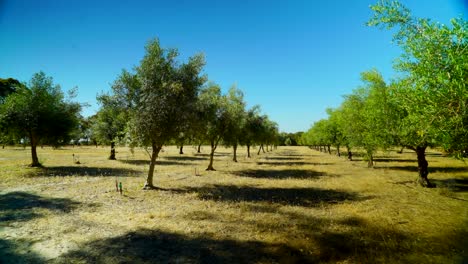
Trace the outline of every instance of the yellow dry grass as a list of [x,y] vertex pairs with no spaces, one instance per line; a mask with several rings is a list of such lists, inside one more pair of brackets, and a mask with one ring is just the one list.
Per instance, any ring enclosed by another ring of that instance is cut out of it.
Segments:
[[[414,184],[417,173],[415,156],[410,152],[399,154],[392,152],[381,153],[376,162],[376,168],[368,169],[363,161],[350,161],[303,147],[280,147],[276,150],[247,159],[243,148],[239,150],[239,163],[231,162],[231,149],[222,148],[217,153],[214,166],[218,171],[210,172],[204,171],[208,163],[208,147],[204,147],[204,154],[196,154],[194,148],[186,147],[184,155],[179,155],[176,147],[166,147],[156,168],[154,184],[160,188],[154,191],[141,191],[148,167],[148,158],[145,151],[137,148],[133,154],[128,148],[119,148],[116,161],[107,160],[108,148],[69,147],[56,150],[46,147],[37,151],[44,168],[29,168],[29,149],[7,148],[0,151],[0,262],[10,263],[27,262],[76,263],[404,263],[462,263],[467,260],[468,216],[468,168],[466,163],[443,156],[436,152],[429,152],[430,177],[439,187],[432,189],[421,188]],[[115,180],[121,181],[124,189],[123,196],[115,191]],[[75,164],[72,154],[79,160],[81,164]]]

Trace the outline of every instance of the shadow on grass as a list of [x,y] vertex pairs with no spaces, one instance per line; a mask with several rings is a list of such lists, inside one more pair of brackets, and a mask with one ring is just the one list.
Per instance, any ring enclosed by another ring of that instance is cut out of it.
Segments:
[[[295,213],[286,213],[281,224],[277,220],[264,222],[266,219],[238,221],[238,225],[248,225],[258,232],[269,232],[281,236],[281,242],[269,243],[261,241],[243,240],[236,240],[229,238],[215,238],[209,234],[199,234],[191,235],[160,230],[138,229],[116,237],[97,240],[82,244],[78,250],[69,252],[54,261],[61,263],[73,263],[77,262],[94,263],[338,263],[428,263],[434,261],[433,257],[438,256],[437,260],[448,263],[458,260],[464,261],[462,242],[466,240],[461,233],[458,238],[452,236],[442,239],[449,242],[445,245],[432,245],[433,241],[428,241],[422,237],[408,232],[404,232],[394,227],[387,227],[366,221],[360,217],[334,218],[311,217]],[[297,228],[299,232],[289,232],[285,226]],[[416,243],[415,238],[420,239]]]
[[[466,231],[450,234],[443,237],[436,237],[431,240],[423,239],[423,235],[411,233],[397,227],[401,224],[412,224],[408,222],[399,222],[394,226],[387,226],[380,223],[372,222],[360,217],[352,216],[342,218],[337,216],[327,217],[318,217],[295,212],[281,211],[282,219],[274,218],[270,221],[265,221],[265,217],[261,221],[245,222],[268,232],[275,232],[295,248],[308,253],[307,259],[314,263],[416,263],[432,263],[435,255],[443,258],[436,258],[443,263],[462,263],[453,260],[466,259],[465,247],[467,240]],[[288,226],[298,231],[291,233],[287,232]],[[262,222],[259,226],[258,222]]]
[[45,259],[40,256],[34,252],[31,252],[30,247],[31,241],[26,241],[22,239],[13,240],[5,240],[0,238],[0,263],[6,264],[29,263],[45,263]]
[[12,192],[0,195],[0,222],[7,221],[27,221],[42,215],[33,209],[40,208],[47,209],[53,211],[63,213],[68,213],[77,207],[81,203],[65,198],[54,198],[44,197],[24,192]]
[[236,175],[242,177],[256,178],[271,179],[313,179],[325,176],[327,176],[327,173],[310,170],[298,169],[274,170],[265,170],[257,169],[255,170],[247,170],[232,172]]
[[[259,165],[276,166],[295,166],[310,165],[314,165],[314,163],[298,161],[289,161],[281,162],[261,161],[257,161],[258,166]],[[322,165],[326,165],[326,163],[322,163],[324,164],[319,164]]]
[[58,166],[54,167],[45,167],[37,168],[33,173],[32,171],[28,173],[30,177],[37,176],[47,177],[50,176],[116,176],[123,177],[128,176],[130,177],[135,176],[139,176],[142,172],[136,170],[124,168],[115,168],[97,167],[75,166]]
[[[118,161],[126,164],[137,165],[145,165],[149,166],[150,162],[150,160],[118,160]],[[169,165],[167,166],[174,165],[188,165],[182,162],[171,161],[163,160],[158,158],[156,161],[156,166],[161,165]]]
[[451,190],[455,192],[468,192],[468,178],[463,178],[447,179],[441,180],[435,179],[431,179],[431,182],[436,184],[436,186],[441,187],[447,187]]
[[407,159],[391,158],[375,158],[374,161],[377,162],[402,162],[400,163],[406,162],[410,162],[415,163],[418,161],[415,159]]
[[[446,173],[467,172],[468,172],[468,167],[443,167],[431,166],[429,165],[428,169],[430,174],[431,173],[438,172]],[[418,167],[416,166],[376,166],[375,168],[385,169],[398,170],[405,171],[418,172]]]
[[167,160],[185,161],[193,161],[204,160],[208,160],[204,157],[192,156],[167,156],[163,158]]
[[[225,152],[215,152],[214,155],[215,157],[228,156],[232,155],[231,153]],[[196,155],[196,157],[208,157],[209,159],[210,155],[211,154],[202,153],[198,153],[194,155]],[[239,156],[239,153],[238,154]]]
[[293,160],[302,160],[302,158],[297,157],[281,156],[277,156],[273,157],[267,157],[268,160],[286,160],[284,161]]
[[271,244],[255,241],[239,241],[227,239],[223,240],[210,238],[209,236],[189,236],[157,230],[140,229],[117,237],[90,242],[82,246],[80,250],[70,252],[59,259],[68,262],[109,263],[259,263],[301,263],[308,262],[304,255],[298,250],[283,244]]
[[186,193],[196,193],[200,199],[227,202],[262,202],[285,205],[309,207],[313,207],[322,206],[328,204],[334,204],[349,201],[361,201],[371,198],[362,196],[356,193],[342,191],[321,189],[317,188],[259,188],[247,186],[240,187],[227,185],[216,185],[207,187],[190,187],[183,189],[172,189],[171,191]]

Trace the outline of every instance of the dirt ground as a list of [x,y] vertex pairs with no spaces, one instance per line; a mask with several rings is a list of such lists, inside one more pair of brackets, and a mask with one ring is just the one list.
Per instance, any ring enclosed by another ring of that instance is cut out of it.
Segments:
[[[109,148],[89,147],[45,148],[37,150],[44,168],[31,168],[26,165],[30,162],[29,148],[0,148],[0,263],[298,263],[468,263],[468,167],[465,162],[446,157],[436,151],[429,151],[430,178],[438,188],[426,189],[415,184],[417,166],[415,154],[410,151],[398,154],[394,151],[383,152],[377,157],[374,169],[368,169],[365,162],[357,155],[353,161],[304,147],[282,147],[266,153],[246,158],[244,148],[239,149],[239,163],[232,162],[231,149],[222,148],[216,154],[214,166],[217,171],[209,172],[204,170],[208,164],[208,147],[203,147],[201,154],[197,154],[194,147],[185,146],[185,154],[179,155],[176,146],[165,147],[156,167],[154,182],[159,190],[141,191],[150,160],[143,149],[118,148],[116,161],[107,160]],[[116,191],[116,181],[123,184],[123,195]]]

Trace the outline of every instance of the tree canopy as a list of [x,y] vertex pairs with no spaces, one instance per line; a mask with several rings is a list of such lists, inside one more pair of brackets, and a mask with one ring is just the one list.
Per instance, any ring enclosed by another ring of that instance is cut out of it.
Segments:
[[146,52],[134,74],[124,70],[114,88],[114,92],[119,95],[121,99],[125,101],[128,106],[132,106],[130,114],[130,121],[128,125],[128,129],[134,144],[152,148],[150,167],[145,185],[146,190],[153,188],[153,175],[157,157],[163,145],[179,135],[195,111],[198,92],[205,79],[201,72],[205,63],[203,55],[199,54],[189,58],[187,63],[180,64],[177,60],[178,54],[176,49],[161,48],[158,38],[149,41],[145,48]]
[[78,126],[79,115],[81,108],[80,104],[66,100],[60,86],[53,83],[52,77],[46,76],[44,72],[40,72],[33,75],[28,85],[22,86],[18,86],[15,92],[6,97],[4,104],[0,105],[0,120],[7,133],[14,135],[18,138],[27,138],[31,146],[32,163],[31,166],[40,166],[36,150],[37,145],[43,143],[55,144],[67,142],[70,138],[70,133]]

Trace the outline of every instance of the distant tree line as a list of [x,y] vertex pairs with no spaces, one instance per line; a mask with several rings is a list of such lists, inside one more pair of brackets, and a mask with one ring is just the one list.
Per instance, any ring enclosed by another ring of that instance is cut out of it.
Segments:
[[396,60],[394,67],[402,74],[388,83],[376,69],[361,73],[362,85],[349,94],[344,96],[344,100],[340,106],[334,109],[327,109],[328,118],[315,122],[312,126],[302,137],[302,142],[323,151],[330,152],[330,146],[334,146],[339,156],[342,148],[346,149],[348,159],[352,159],[352,149],[361,148],[365,150],[369,168],[373,166],[373,160],[376,150],[393,147],[406,148],[416,152],[419,176],[418,181],[423,186],[430,187],[434,186],[428,179],[428,163],[425,157],[427,147],[439,147],[449,154],[461,158],[468,153],[468,33],[468,23],[461,18],[451,19],[451,26],[442,25],[427,19],[420,19],[412,17],[409,10],[398,2],[382,1],[370,7],[375,15],[369,20],[368,25],[395,30],[394,41],[403,49],[403,54]]

